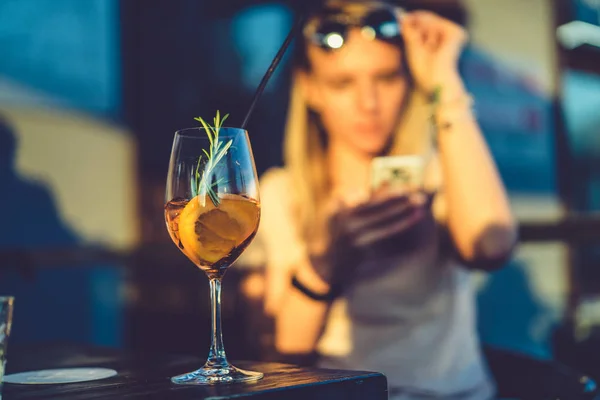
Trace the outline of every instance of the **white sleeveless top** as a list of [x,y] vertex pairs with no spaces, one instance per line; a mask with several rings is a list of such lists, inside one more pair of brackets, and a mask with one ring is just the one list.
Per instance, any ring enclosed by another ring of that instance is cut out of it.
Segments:
[[[382,372],[387,376],[391,399],[449,399],[482,400],[493,398],[494,386],[487,372],[480,350],[475,321],[474,295],[468,272],[455,263],[441,248],[439,230],[433,219],[429,225],[416,233],[418,244],[406,254],[370,259],[358,267],[379,272],[361,275],[344,296],[334,303],[328,317],[325,331],[318,344],[318,351],[323,356],[322,367]],[[265,265],[269,268],[292,269],[305,254],[305,246],[298,234],[292,217],[293,185],[284,169],[272,169],[263,175],[261,182],[262,218],[257,236],[238,264],[247,267]],[[282,291],[289,288],[286,274],[281,274]],[[368,263],[378,263],[371,270]]]

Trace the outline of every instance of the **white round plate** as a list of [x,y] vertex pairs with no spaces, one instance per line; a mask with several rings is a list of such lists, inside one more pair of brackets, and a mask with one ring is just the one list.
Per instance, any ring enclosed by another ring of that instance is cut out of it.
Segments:
[[67,368],[63,369],[52,369],[26,372],[7,375],[4,376],[4,383],[15,384],[56,384],[82,382],[103,379],[117,375],[117,371],[112,369],[100,368]]

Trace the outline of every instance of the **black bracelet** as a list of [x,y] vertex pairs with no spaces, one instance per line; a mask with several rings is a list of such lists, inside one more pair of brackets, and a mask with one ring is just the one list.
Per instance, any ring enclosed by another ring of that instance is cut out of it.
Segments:
[[307,287],[298,280],[295,274],[294,274],[291,281],[293,287],[294,287],[308,297],[316,301],[326,302],[330,302],[337,298],[340,293],[340,291],[336,286],[332,286],[328,292],[324,294],[320,294],[315,292]]

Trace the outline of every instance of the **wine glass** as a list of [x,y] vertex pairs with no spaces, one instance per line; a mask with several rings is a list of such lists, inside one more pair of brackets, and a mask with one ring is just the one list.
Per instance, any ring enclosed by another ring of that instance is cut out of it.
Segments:
[[258,228],[260,217],[260,207],[257,176],[247,132],[239,128],[219,128],[219,124],[214,124],[218,127],[190,128],[175,132],[167,179],[165,217],[168,231],[175,244],[198,268],[205,272],[210,282],[212,325],[211,346],[206,364],[198,370],[171,378],[172,382],[178,384],[209,384],[254,381],[263,377],[262,373],[238,369],[227,361],[221,333],[221,281],[228,267],[232,265],[253,239]]

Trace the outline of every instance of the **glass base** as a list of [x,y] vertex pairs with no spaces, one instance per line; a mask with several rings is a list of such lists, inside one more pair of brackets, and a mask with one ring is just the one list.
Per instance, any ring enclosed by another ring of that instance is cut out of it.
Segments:
[[195,371],[170,378],[174,384],[198,385],[226,384],[244,382],[252,382],[263,378],[264,374],[260,372],[241,370],[229,364],[225,367],[221,368],[210,367],[206,365]]

